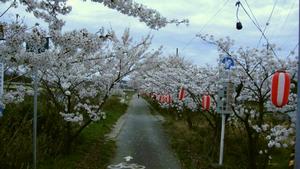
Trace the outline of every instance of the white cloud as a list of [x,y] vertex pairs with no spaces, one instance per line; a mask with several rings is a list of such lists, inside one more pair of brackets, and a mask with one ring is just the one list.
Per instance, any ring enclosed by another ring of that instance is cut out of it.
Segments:
[[[149,7],[157,10],[164,16],[171,19],[176,18],[180,19],[185,18],[190,19],[190,26],[187,27],[183,25],[178,27],[174,25],[170,25],[158,31],[150,30],[145,24],[140,22],[135,18],[123,15],[114,10],[106,8],[101,4],[93,2],[84,2],[80,0],[69,0],[68,3],[74,7],[72,11],[69,15],[61,17],[67,22],[64,30],[68,30],[86,28],[93,32],[97,31],[101,27],[103,26],[109,29],[111,27],[116,30],[120,35],[126,27],[131,27],[131,33],[138,38],[151,32],[154,36],[153,43],[153,47],[156,48],[163,44],[165,50],[164,54],[174,53],[177,46],[186,57],[195,63],[200,64],[210,63],[215,65],[217,54],[215,48],[202,42],[198,39],[194,38],[195,34],[200,32],[200,31],[206,23],[202,33],[214,34],[218,38],[229,36],[236,41],[237,46],[245,46],[256,47],[261,34],[253,24],[246,14],[240,8],[240,18],[244,27],[240,32],[235,29],[236,19],[235,13],[236,11],[235,2],[229,0],[225,7],[223,6],[227,0],[178,0],[174,1],[160,0],[136,0],[136,2],[142,3]],[[276,43],[284,49],[278,55],[285,56],[294,47],[297,42],[298,26],[298,1],[294,0],[279,0],[275,9],[266,33],[270,41]],[[250,1],[248,2],[255,16],[263,28],[269,16],[275,1],[271,0],[264,0],[262,1]],[[31,15],[19,10],[11,10],[9,15],[13,16],[17,12],[26,17],[26,22],[33,24],[37,21]],[[7,6],[1,4],[0,12],[5,10]],[[222,9],[216,16],[212,18],[220,8]],[[241,1],[244,5],[249,12],[245,1]],[[263,39],[262,44],[265,43]]]

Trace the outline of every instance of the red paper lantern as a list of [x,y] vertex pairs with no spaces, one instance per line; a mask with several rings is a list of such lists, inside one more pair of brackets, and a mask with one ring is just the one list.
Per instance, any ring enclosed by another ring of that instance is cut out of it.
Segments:
[[273,104],[277,107],[282,107],[288,103],[288,99],[290,90],[290,76],[287,72],[283,71],[278,71],[273,75],[272,79],[271,96],[271,100]]
[[172,103],[172,99],[171,95],[167,95],[166,97],[166,101],[169,105],[170,104]]
[[164,95],[160,95],[159,99],[160,103],[164,103]]
[[172,104],[173,100],[171,95],[167,96],[169,97],[169,104]]
[[209,110],[210,108],[210,96],[209,95],[206,95],[202,96],[202,106],[203,110]]
[[167,95],[164,95],[163,100],[164,103],[167,103]]
[[183,86],[180,88],[178,99],[181,101],[183,101],[185,97],[185,90]]

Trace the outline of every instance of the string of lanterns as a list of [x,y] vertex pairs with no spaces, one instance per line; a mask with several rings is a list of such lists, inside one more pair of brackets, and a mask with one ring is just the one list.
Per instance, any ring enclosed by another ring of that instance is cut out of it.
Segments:
[[[280,71],[276,71],[272,77],[271,84],[271,101],[273,105],[279,108],[281,108],[288,104],[288,100],[290,92],[290,87],[291,79],[290,74],[283,70],[278,70]],[[162,103],[172,104],[173,100],[172,101],[172,97],[170,94],[166,95],[158,95],[154,93],[149,96],[156,98],[156,100]],[[202,96],[202,110],[207,111],[210,109],[211,105],[211,96],[206,94]],[[182,85],[179,90],[178,96],[178,100],[181,101],[185,100],[186,93],[185,89]]]

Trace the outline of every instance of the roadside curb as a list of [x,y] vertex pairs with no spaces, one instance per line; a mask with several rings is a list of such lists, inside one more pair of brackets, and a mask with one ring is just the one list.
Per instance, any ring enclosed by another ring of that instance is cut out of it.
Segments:
[[127,119],[128,115],[127,111],[126,113],[122,115],[114,125],[114,126],[111,131],[111,132],[105,135],[106,139],[111,140],[115,140],[121,131]]

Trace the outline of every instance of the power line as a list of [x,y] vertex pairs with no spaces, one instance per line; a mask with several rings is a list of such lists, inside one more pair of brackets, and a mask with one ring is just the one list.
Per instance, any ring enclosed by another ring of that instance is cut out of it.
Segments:
[[[290,0],[291,4],[287,4],[286,1],[287,0],[283,1],[285,2],[283,10],[288,12],[287,13],[284,17],[283,15],[279,17],[281,18],[280,19],[281,23],[278,24],[277,29],[273,30],[271,31],[273,32],[268,33],[269,37],[272,37],[274,33],[275,34],[279,34],[278,33],[283,31],[285,26],[286,26],[286,23],[291,13],[292,9],[294,9],[295,2],[297,2],[296,0],[292,1],[291,2]],[[276,13],[275,11],[274,13]],[[278,18],[277,20],[279,20]]]
[[195,36],[192,38],[187,42],[182,50],[185,50],[187,46],[188,46],[192,43],[191,42],[197,37]]
[[206,23],[200,30],[200,34],[208,24],[222,11],[229,1],[230,0],[228,0],[226,1],[225,2],[221,7],[221,8],[218,9],[218,10]]
[[246,14],[257,28],[259,30],[266,41],[267,42],[267,46],[269,46],[272,52],[277,59],[278,57],[272,46],[270,44],[268,39],[263,31],[260,26],[261,25],[258,25],[250,15],[241,2],[240,4],[242,8]]
[[[278,31],[283,31],[285,26],[286,26],[286,23],[290,15],[293,8],[294,8],[295,4],[295,3],[298,1],[294,0],[289,9],[287,16],[286,16],[284,21],[280,28],[275,32],[278,33]],[[286,42],[290,40],[286,40],[282,43],[284,44],[288,43]]]
[[[270,14],[268,19],[265,25],[263,32],[264,34],[266,31],[266,30],[270,23],[270,21],[273,15],[275,7],[276,7],[278,0],[275,0],[274,5],[273,3],[273,7]],[[257,46],[258,47],[262,39],[262,35],[261,35],[258,43]]]
[[[228,0],[221,6],[222,7],[218,9],[214,15],[213,14],[211,18],[210,16],[210,18],[202,27],[199,32],[202,33],[202,32],[207,25],[222,11],[229,1],[230,0]],[[197,37],[195,36],[189,40],[185,45],[182,50],[186,49],[186,47],[190,45],[192,41]]]
[[294,0],[290,7],[288,11],[288,13],[280,29],[278,30],[282,30],[286,24],[287,21],[289,17],[291,12],[294,7],[296,0]]
[[253,12],[252,9],[251,9],[249,4],[247,0],[244,0],[249,10],[257,25],[261,28],[261,27]]
[[3,12],[0,16],[1,17],[6,13],[8,12],[10,8],[11,8],[15,5],[16,1],[17,0],[14,0],[12,4]]
[[287,56],[286,58],[288,58],[295,53],[295,51],[299,45],[299,43],[297,43],[293,49],[292,48],[292,52],[291,50],[290,52]]

